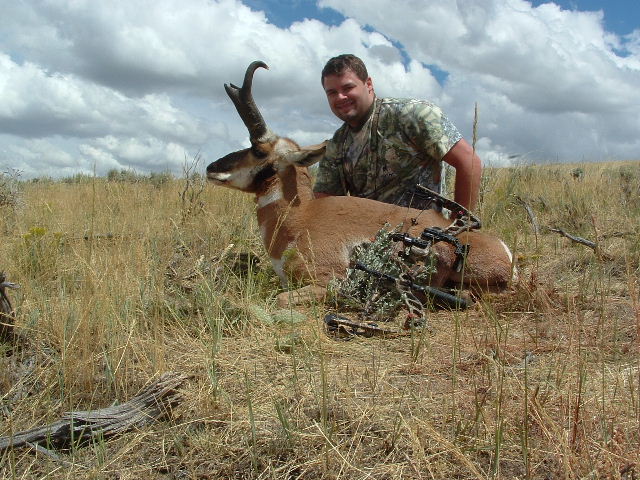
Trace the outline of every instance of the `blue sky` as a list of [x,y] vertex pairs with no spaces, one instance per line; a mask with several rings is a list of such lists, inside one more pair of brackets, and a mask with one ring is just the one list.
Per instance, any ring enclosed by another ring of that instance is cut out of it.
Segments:
[[[295,22],[299,22],[307,18],[319,20],[328,25],[338,25],[346,19],[342,14],[330,8],[323,8],[319,6],[316,0],[294,0],[290,1],[272,0],[245,0],[244,3],[254,10],[263,11],[270,22],[281,28],[288,28]],[[628,35],[635,29],[640,28],[640,0],[564,0],[552,2],[566,10],[579,11],[603,11],[603,24],[607,30],[621,36]],[[447,79],[447,72],[433,65],[427,65],[440,83]],[[534,0],[530,3],[535,7],[550,2],[542,0]],[[404,52],[402,44],[394,42],[397,47]],[[629,52],[617,52],[623,56]],[[405,64],[409,58],[404,54]]]
[[[586,11],[597,11],[602,10],[604,14],[604,23],[607,30],[622,35],[628,34],[640,26],[640,1],[636,0],[574,0],[570,1],[560,1],[554,2],[562,7],[569,10]],[[538,1],[532,1],[533,5],[536,6],[546,2]]]
[[0,170],[17,169],[26,177],[45,175],[60,176],[128,168],[143,172],[170,170],[179,174],[185,160],[200,152],[206,163],[247,145],[247,133],[221,85],[241,81],[246,65],[259,58],[271,67],[255,74],[254,95],[271,129],[302,144],[315,144],[331,136],[341,123],[330,113],[318,74],[329,57],[349,51],[365,60],[379,96],[424,98],[440,105],[466,138],[471,136],[474,107],[479,106],[478,152],[486,163],[569,161],[640,160],[640,1],[561,0],[553,3],[519,0],[368,0],[364,9],[362,0],[113,0],[104,3],[91,0],[28,0],[5,3],[0,21]]
[[244,3],[253,9],[264,11],[271,22],[276,25],[282,28],[288,28],[292,23],[308,18],[320,19],[324,23],[330,25],[337,25],[343,22],[345,18],[341,13],[329,8],[320,8],[315,0],[294,0],[289,2],[285,2],[276,0],[247,0]]
[[[320,8],[315,0],[293,0],[288,2],[279,0],[247,0],[243,2],[253,9],[264,11],[271,22],[280,27],[287,28],[294,22],[307,18],[316,18],[327,24],[336,25],[344,21],[345,17],[335,10],[328,8]],[[620,35],[628,34],[640,26],[640,0],[564,0],[553,2],[567,10],[584,11],[604,11],[604,23],[607,29]],[[532,6],[538,6],[548,1],[532,0]]]

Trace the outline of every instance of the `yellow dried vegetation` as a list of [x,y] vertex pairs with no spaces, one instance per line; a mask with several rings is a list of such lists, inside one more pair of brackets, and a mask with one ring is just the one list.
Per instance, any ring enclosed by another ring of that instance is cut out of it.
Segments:
[[[0,344],[0,437],[57,420],[65,411],[94,409],[130,399],[147,381],[168,370],[191,376],[172,419],[140,431],[55,453],[25,449],[0,452],[0,478],[159,478],[387,479],[456,478],[637,478],[640,474],[640,307],[638,275],[640,251],[640,167],[637,162],[488,168],[484,172],[480,214],[486,228],[498,234],[513,249],[521,278],[507,294],[487,295],[470,310],[429,312],[429,329],[398,338],[358,338],[342,342],[326,335],[322,320],[329,306],[316,304],[295,312],[278,309],[274,301],[281,288],[260,243],[252,199],[230,190],[211,187],[197,190],[199,179],[130,183],[87,178],[76,182],[24,182],[23,204],[0,217],[0,269],[22,288],[8,292],[16,309],[16,332],[21,338],[18,348]],[[596,243],[595,250],[548,230],[554,227]]]

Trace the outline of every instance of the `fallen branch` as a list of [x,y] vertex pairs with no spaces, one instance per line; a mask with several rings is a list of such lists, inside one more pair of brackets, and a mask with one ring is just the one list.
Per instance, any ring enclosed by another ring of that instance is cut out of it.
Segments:
[[530,205],[518,195],[514,195],[515,200],[523,206],[527,214],[532,225],[533,231],[536,237],[539,235],[540,231],[539,227],[535,213]]
[[601,250],[597,243],[568,233],[563,230],[559,228],[549,228],[549,231],[557,233],[567,238],[572,241],[586,246],[593,249],[596,254],[601,256],[603,259],[610,260],[613,258]]
[[407,333],[383,328],[379,327],[374,323],[357,322],[344,317],[339,316],[335,314],[327,314],[324,319],[325,326],[330,334],[337,337],[344,336],[348,339],[357,336],[369,337],[378,336],[388,337],[387,338],[407,335]]
[[77,446],[86,444],[93,440],[111,437],[136,429],[141,428],[163,417],[170,415],[171,411],[182,400],[182,395],[178,390],[188,378],[184,375],[169,372],[164,374],[129,401],[120,405],[89,411],[79,411],[66,413],[61,420],[49,425],[39,427],[0,438],[0,452],[11,448],[30,447],[42,445],[49,449],[66,449],[73,443]]
[[557,228],[549,228],[550,231],[557,233],[571,240],[571,241],[585,245],[595,250],[597,249],[597,244],[594,242],[568,233],[561,229]]

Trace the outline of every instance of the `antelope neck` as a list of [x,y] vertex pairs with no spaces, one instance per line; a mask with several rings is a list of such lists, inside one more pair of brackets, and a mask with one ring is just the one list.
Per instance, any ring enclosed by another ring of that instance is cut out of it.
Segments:
[[313,198],[310,187],[305,180],[305,170],[299,172],[293,168],[280,175],[276,176],[271,179],[262,191],[256,193],[258,223],[264,244],[272,259],[280,259],[282,254],[295,239],[295,225],[300,207]]
[[288,167],[285,171],[278,175],[271,178],[263,190],[256,192],[256,202],[259,210],[282,200],[286,207],[297,206],[304,202],[313,199],[313,194],[306,170],[303,168]]

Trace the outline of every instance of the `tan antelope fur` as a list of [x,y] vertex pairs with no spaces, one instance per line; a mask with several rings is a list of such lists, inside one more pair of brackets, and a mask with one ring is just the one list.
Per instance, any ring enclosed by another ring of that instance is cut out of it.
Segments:
[[[207,166],[207,178],[216,184],[254,194],[256,199],[258,222],[262,238],[275,270],[285,287],[290,279],[325,287],[333,277],[345,277],[351,251],[355,246],[370,241],[380,229],[387,225],[394,228],[402,224],[402,230],[418,237],[425,227],[447,227],[451,222],[434,210],[422,211],[352,196],[334,196],[314,198],[311,178],[305,165],[309,165],[320,159],[324,151],[324,144],[301,148],[292,140],[276,136],[267,127],[252,99],[251,86],[254,70],[259,67],[267,68],[263,62],[253,62],[247,70],[242,88],[224,85],[249,131],[252,146],[219,159]],[[463,285],[482,290],[504,288],[509,284],[512,268],[512,258],[509,250],[501,240],[486,233],[475,231],[458,235],[462,243],[472,245],[463,272],[457,273],[453,267],[456,259],[452,246],[443,242],[435,243],[432,248],[437,256],[437,272],[431,277],[431,287]]]

